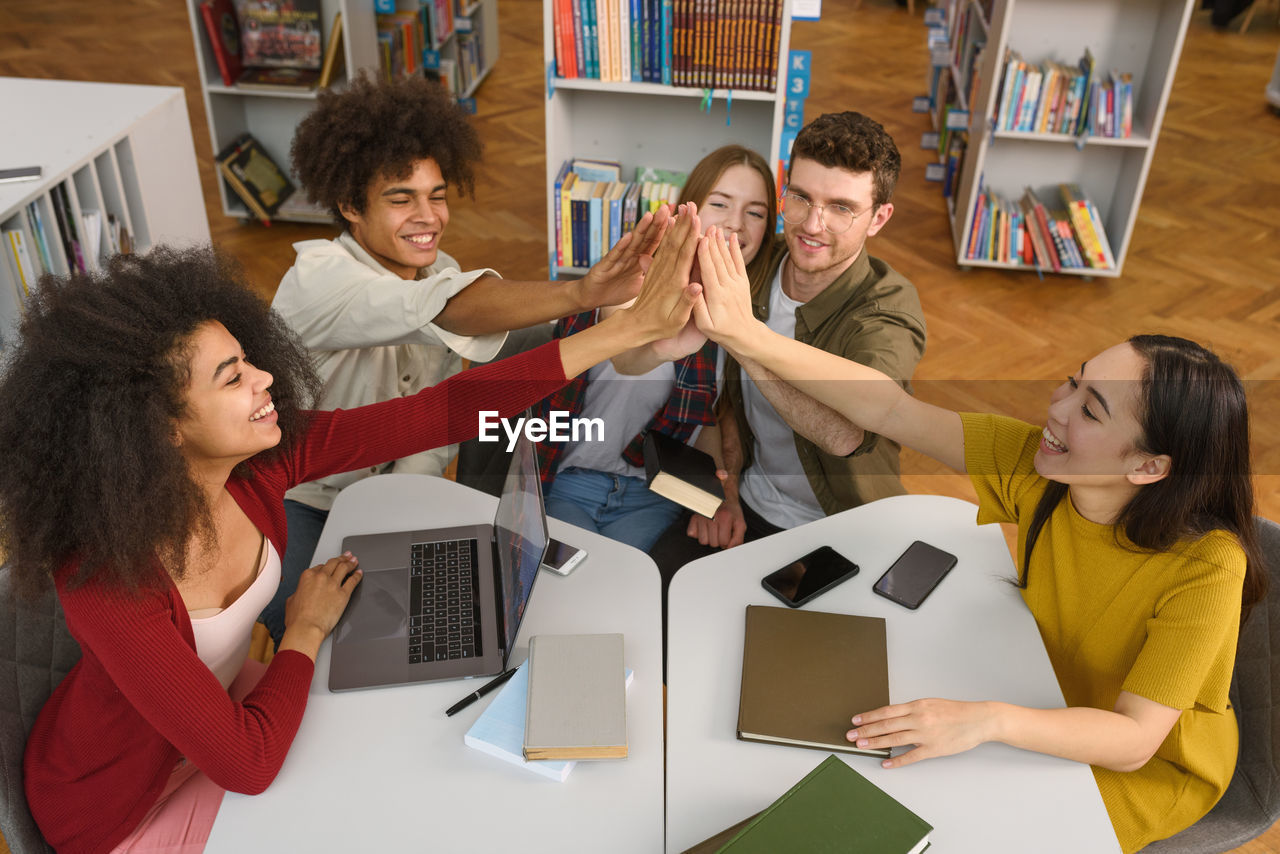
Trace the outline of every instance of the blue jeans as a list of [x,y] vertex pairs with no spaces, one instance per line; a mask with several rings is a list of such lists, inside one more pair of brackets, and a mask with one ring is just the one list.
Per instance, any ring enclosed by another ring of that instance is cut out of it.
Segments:
[[273,598],[260,615],[260,621],[264,622],[277,648],[285,630],[285,602],[296,590],[302,572],[312,565],[311,560],[329,512],[285,498],[284,504],[288,537],[286,551],[281,560],[281,581]]
[[557,473],[546,495],[547,514],[647,552],[660,535],[680,515],[682,508],[675,503],[649,490],[643,478],[608,474],[600,471],[571,467]]

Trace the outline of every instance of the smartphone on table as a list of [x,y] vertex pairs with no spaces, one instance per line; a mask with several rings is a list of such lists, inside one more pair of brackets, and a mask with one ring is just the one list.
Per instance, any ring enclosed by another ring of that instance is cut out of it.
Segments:
[[923,602],[957,563],[956,556],[921,541],[914,541],[873,586],[874,592],[914,611]]
[[587,552],[580,548],[552,539],[549,543],[540,568],[562,575],[567,575],[586,558]]
[[824,546],[805,555],[764,577],[761,582],[765,589],[791,607],[799,607],[859,572],[859,567],[829,546]]

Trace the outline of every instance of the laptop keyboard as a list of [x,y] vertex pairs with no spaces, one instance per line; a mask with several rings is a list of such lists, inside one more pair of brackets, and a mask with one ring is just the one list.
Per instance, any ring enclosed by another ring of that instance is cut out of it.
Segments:
[[482,655],[478,590],[479,580],[476,539],[412,544],[411,549],[410,572],[410,618],[408,655],[410,664],[477,657]]

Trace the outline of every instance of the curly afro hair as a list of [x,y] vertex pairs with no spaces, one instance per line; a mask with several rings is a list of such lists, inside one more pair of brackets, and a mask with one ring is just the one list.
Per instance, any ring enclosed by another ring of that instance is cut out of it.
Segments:
[[[92,577],[130,591],[154,582],[157,555],[174,578],[183,577],[185,548],[192,537],[212,536],[209,508],[174,440],[175,421],[183,415],[189,378],[189,337],[205,322],[218,320],[236,337],[252,362],[273,375],[272,390],[283,439],[272,455],[296,441],[305,427],[305,410],[318,397],[320,386],[307,354],[278,315],[243,283],[238,268],[208,247],[177,250],[160,246],[144,256],[115,255],[99,274],[44,277],[32,296],[0,381],[0,444],[6,456],[0,467],[0,545],[7,553],[17,588],[29,594],[43,587],[52,572],[75,561],[74,584]],[[250,474],[244,462],[236,473]]]
[[901,169],[901,156],[892,138],[881,124],[858,112],[848,111],[821,115],[803,128],[795,139],[791,154],[792,162],[798,158],[811,159],[828,168],[840,168],[856,173],[872,172],[873,178],[873,206],[878,207],[890,201]]
[[436,161],[446,181],[470,196],[474,186],[474,168],[482,153],[482,145],[464,110],[454,102],[444,87],[423,77],[399,78],[390,82],[362,74],[341,90],[326,90],[319,95],[316,108],[299,123],[291,147],[291,159],[294,171],[312,202],[329,208],[337,224],[347,225],[339,207],[346,205],[364,214],[369,186],[379,179],[400,179],[412,174],[414,163],[429,158]]

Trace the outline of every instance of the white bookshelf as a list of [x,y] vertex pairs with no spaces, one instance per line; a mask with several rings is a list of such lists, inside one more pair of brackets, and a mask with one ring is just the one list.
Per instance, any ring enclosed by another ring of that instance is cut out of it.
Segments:
[[[254,91],[224,85],[199,12],[199,0],[186,0],[213,150],[215,155],[243,133],[251,133],[283,170],[290,171],[289,153],[296,125],[313,109],[318,91]],[[321,21],[323,44],[327,47],[334,36],[332,28],[336,14],[341,11],[343,70],[332,85],[341,87],[362,70],[379,71],[377,32],[374,0],[321,0]],[[469,29],[483,40],[484,64],[459,97],[470,97],[491,70],[499,55],[498,0],[453,1],[462,14],[455,13],[453,32],[427,49],[434,49],[442,59],[459,61],[461,31]],[[330,212],[307,203],[301,188],[276,214],[276,219],[305,222],[331,222]],[[252,214],[220,178],[217,183],[224,215],[250,220]],[[397,10],[414,11],[431,0],[397,0]]]
[[791,0],[784,0],[777,57],[778,84],[775,92],[733,90],[713,89],[710,113],[702,109],[704,89],[648,83],[610,82],[581,78],[554,78],[554,36],[551,0],[543,0],[544,74],[548,85],[545,102],[547,233],[549,269],[558,274],[580,276],[586,269],[556,265],[553,187],[560,167],[569,158],[599,158],[621,162],[624,178],[632,178],[638,166],[689,172],[703,156],[721,146],[735,142],[757,151],[777,169],[782,134],[791,19]]
[[[1034,270],[1031,266],[965,258],[965,247],[972,223],[975,200],[983,187],[1016,201],[1028,185],[1045,201],[1056,200],[1058,183],[1078,183],[1100,211],[1107,238],[1116,261],[1114,269],[1063,268],[1063,275],[1118,277],[1122,272],[1193,7],[1193,0],[1020,0],[995,0],[990,21],[983,21],[989,37],[977,68],[979,84],[969,115],[968,149],[950,211],[958,265]],[[1087,48],[1095,58],[1095,70],[1104,74],[1112,69],[1132,74],[1135,99],[1132,136],[1125,138],[1087,137],[1079,147],[1074,135],[992,131],[1006,50],[1013,48],[1030,64],[1051,60],[1074,66]],[[970,12],[982,12],[975,0],[960,0],[955,5]]]
[[[74,229],[84,243],[87,237],[84,210],[101,212],[100,253],[81,252],[87,271],[99,270],[111,246],[105,225],[111,214],[129,231],[135,252],[144,252],[157,244],[188,245],[209,242],[210,236],[184,94],[182,88],[0,77],[0,101],[11,116],[23,116],[21,133],[6,133],[0,147],[4,166],[41,166],[44,174],[36,181],[0,184],[0,231],[18,230],[37,270],[66,276],[71,270],[62,248],[62,237],[53,208],[53,193],[65,192]],[[0,346],[11,339],[25,293],[6,238],[0,254]],[[41,259],[28,210],[34,203],[43,223],[51,269]]]

